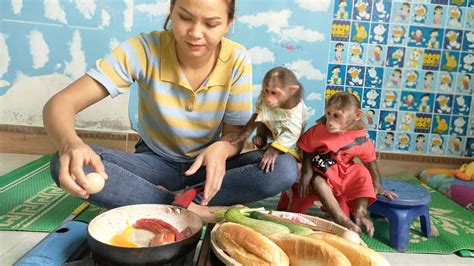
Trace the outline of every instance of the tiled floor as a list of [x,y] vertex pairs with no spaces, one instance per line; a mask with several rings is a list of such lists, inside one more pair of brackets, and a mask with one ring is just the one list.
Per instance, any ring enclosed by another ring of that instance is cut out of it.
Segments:
[[[14,263],[37,243],[48,234],[44,233],[29,232],[0,231],[0,266],[7,265],[11,265]],[[391,265],[428,265],[432,266],[465,265],[469,265],[474,266],[474,258],[463,258],[456,255],[442,255],[420,254],[386,253],[382,253],[389,261]],[[36,155],[12,154],[6,153],[0,153],[0,176],[24,164],[40,157]],[[407,170],[411,166],[400,166],[400,162],[392,162],[384,164],[381,168],[382,173],[388,174],[396,169],[403,169]]]

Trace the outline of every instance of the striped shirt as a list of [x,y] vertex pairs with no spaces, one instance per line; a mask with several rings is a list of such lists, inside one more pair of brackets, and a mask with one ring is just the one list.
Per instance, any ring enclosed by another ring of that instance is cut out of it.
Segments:
[[138,132],[147,145],[156,153],[170,160],[181,162],[190,162],[209,145],[221,137],[223,123],[233,125],[245,125],[252,113],[252,66],[249,54],[243,46],[226,38],[222,38],[220,53],[214,69],[200,87],[194,91],[187,80],[178,63],[173,34],[169,31],[159,32],[155,31],[128,39],[103,59],[98,60],[96,65],[86,73],[103,85],[113,98],[128,91],[132,83],[137,82],[139,87],[138,94]]

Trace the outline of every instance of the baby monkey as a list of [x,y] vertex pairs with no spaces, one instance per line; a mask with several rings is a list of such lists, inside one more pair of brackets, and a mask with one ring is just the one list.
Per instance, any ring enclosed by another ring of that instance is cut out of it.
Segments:
[[[298,202],[309,195],[310,190],[314,191],[321,201],[324,207],[334,218],[335,222],[358,233],[362,233],[361,226],[364,225],[369,236],[374,236],[374,227],[368,216],[367,207],[376,200],[376,193],[383,195],[391,199],[398,197],[395,193],[384,189],[381,184],[381,178],[378,167],[375,148],[366,131],[366,126],[362,119],[363,114],[358,98],[351,93],[340,92],[331,96],[327,101],[325,107],[325,114],[318,120],[316,125],[307,130],[298,141],[298,146],[304,153],[303,158],[302,175],[299,185],[298,193],[300,198]],[[359,158],[363,164],[353,162],[355,156]],[[351,212],[354,217],[355,223],[350,220]]]
[[[266,172],[274,170],[275,160],[279,154],[288,152],[300,162],[301,158],[296,145],[296,142],[304,130],[305,125],[307,118],[307,110],[302,98],[303,94],[303,87],[298,81],[294,73],[288,69],[283,67],[275,67],[267,72],[263,79],[261,92],[256,103],[256,111],[245,126],[238,136],[230,141],[232,144],[243,143],[252,133],[256,129],[256,134],[252,139],[253,144],[258,148],[264,150],[263,156],[260,163],[260,168]],[[269,138],[273,139],[271,143],[267,143]]]

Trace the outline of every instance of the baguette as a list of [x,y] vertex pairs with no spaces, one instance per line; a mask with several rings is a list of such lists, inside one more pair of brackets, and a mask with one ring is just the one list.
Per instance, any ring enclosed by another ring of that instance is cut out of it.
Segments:
[[227,221],[219,226],[216,231],[216,241],[219,247],[220,247],[234,259],[244,265],[289,265],[289,259],[285,252],[269,239],[263,235],[245,226]]
[[307,236],[315,239],[321,240],[333,246],[342,252],[349,260],[353,266],[384,266],[389,265],[388,261],[381,255],[373,250],[369,248],[352,242],[336,235],[325,233],[317,233]]
[[292,234],[286,234],[284,235],[272,235],[268,237],[279,246],[288,256],[290,260],[290,264],[293,266],[306,265],[317,265],[340,266],[352,265],[346,256],[336,248],[325,242],[307,236],[303,236]]

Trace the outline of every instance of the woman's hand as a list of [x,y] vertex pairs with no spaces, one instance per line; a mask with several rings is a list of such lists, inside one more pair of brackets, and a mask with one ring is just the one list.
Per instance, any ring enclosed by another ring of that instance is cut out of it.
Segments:
[[204,197],[202,201],[202,205],[207,205],[210,201],[217,193],[221,189],[222,182],[226,172],[226,161],[229,156],[228,151],[230,143],[227,141],[217,141],[209,146],[198,156],[194,162],[190,167],[185,173],[185,175],[189,176],[194,174],[201,166],[206,166],[206,181],[204,187]]
[[60,186],[67,192],[76,197],[87,199],[89,196],[85,189],[88,184],[83,168],[86,165],[90,166],[93,170],[107,179],[103,163],[102,162],[100,156],[95,153],[90,146],[86,145],[81,139],[67,143],[60,151],[60,161],[59,178]]

